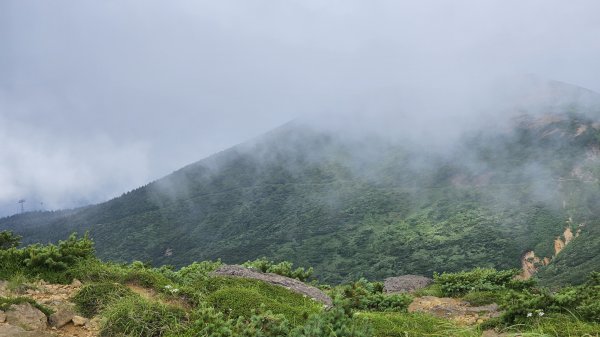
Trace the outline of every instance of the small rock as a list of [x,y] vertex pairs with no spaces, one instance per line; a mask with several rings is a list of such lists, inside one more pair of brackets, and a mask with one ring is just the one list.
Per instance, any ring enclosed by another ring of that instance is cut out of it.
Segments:
[[63,302],[49,318],[49,322],[51,326],[55,327],[60,328],[69,323],[75,315],[74,307]]
[[99,317],[95,317],[89,320],[85,323],[85,327],[89,330],[99,330],[100,326],[100,319]]
[[6,320],[6,313],[5,315],[4,311],[0,310],[0,323],[4,323]]
[[78,279],[73,279],[72,284],[71,282],[71,286],[78,287],[82,286],[81,280],[80,282]]
[[73,315],[72,321],[75,327],[76,326],[84,326],[89,321],[85,318],[80,316],[75,315],[74,317]]
[[6,320],[9,324],[18,326],[30,331],[35,330],[45,330],[47,323],[47,318],[45,314],[38,309],[34,307],[29,303],[25,303],[16,305],[15,304],[11,305],[6,313]]

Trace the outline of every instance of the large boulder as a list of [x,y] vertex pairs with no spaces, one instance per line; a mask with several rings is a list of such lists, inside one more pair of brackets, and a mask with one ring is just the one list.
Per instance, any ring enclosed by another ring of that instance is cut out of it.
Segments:
[[224,265],[212,273],[213,275],[237,277],[254,279],[266,282],[275,285],[284,287],[293,292],[308,296],[315,300],[320,302],[329,307],[332,306],[332,299],[322,291],[315,287],[306,284],[298,280],[291,278],[271,273],[264,273],[238,265]]
[[24,303],[20,304],[12,304],[6,312],[6,322],[12,325],[20,327],[28,331],[36,331],[45,330],[47,326],[47,318],[45,314],[38,309],[33,306],[29,303]]
[[51,333],[43,331],[27,331],[17,326],[9,325],[0,325],[0,337],[55,337],[55,335]]
[[425,277],[417,275],[402,275],[404,276],[392,277],[388,278],[384,280],[384,292],[390,294],[407,292],[410,293],[423,288],[427,286],[434,281],[430,278]]

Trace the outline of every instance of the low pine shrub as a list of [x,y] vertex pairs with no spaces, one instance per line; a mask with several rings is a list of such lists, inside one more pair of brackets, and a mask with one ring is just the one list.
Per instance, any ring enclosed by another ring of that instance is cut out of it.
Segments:
[[304,282],[308,280],[312,276],[313,272],[313,268],[311,267],[307,269],[300,267],[294,270],[292,262],[284,261],[276,264],[272,261],[270,261],[263,257],[263,258],[252,261],[245,262],[243,266],[250,268],[256,269],[262,272],[267,273],[272,273],[288,277],[297,279]]
[[500,303],[502,295],[502,292],[498,291],[473,291],[466,294],[462,299],[467,302],[473,306],[481,306],[490,304],[495,303]]
[[399,294],[387,295],[383,293],[383,284],[379,282],[370,282],[364,279],[360,279],[359,281],[339,287],[336,292],[338,294],[347,301],[352,309],[374,311],[395,311],[399,312],[407,310],[408,306],[412,301],[412,296],[407,294]]
[[310,314],[321,312],[322,305],[307,297],[291,292],[286,289],[274,286],[270,289],[265,288],[241,287],[229,287],[218,290],[211,294],[205,299],[208,303],[231,318],[246,317],[250,317],[255,309],[261,306],[266,310],[283,315],[291,324],[295,325],[302,324]]
[[491,291],[504,289],[521,290],[532,288],[535,284],[535,280],[519,280],[514,277],[521,272],[517,269],[498,271],[494,269],[486,269],[478,268],[470,271],[466,271],[455,273],[450,273],[434,274],[435,283],[439,285],[444,296],[462,296],[472,291]]
[[195,262],[187,266],[183,267],[171,275],[172,280],[181,284],[187,285],[191,284],[208,279],[210,273],[218,269],[222,264],[220,260],[214,261],[216,262],[210,261]]
[[76,234],[72,234],[67,240],[61,241],[56,245],[52,244],[43,245],[39,244],[35,244],[22,248],[16,248],[13,244],[10,248],[0,250],[0,277],[7,278],[14,274],[21,273],[27,277],[32,278],[39,278],[50,282],[67,283],[72,280],[69,276],[68,270],[77,264],[81,261],[94,259],[94,244],[87,234],[82,238],[78,238]]

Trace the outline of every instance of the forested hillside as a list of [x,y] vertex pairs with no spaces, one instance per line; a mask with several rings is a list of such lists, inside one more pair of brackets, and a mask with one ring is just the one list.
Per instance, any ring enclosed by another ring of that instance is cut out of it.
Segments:
[[139,260],[181,266],[193,261],[220,258],[230,264],[263,257],[314,266],[316,276],[326,282],[349,281],[363,276],[374,279],[406,273],[430,275],[435,271],[459,271],[475,267],[520,268],[522,253],[533,250],[538,257],[553,257],[555,240],[569,226],[577,236],[541,273],[546,282],[581,282],[583,276],[600,266],[599,214],[600,210],[600,110],[563,105],[550,111],[538,112],[520,111],[503,127],[488,127],[466,133],[458,141],[441,151],[427,148],[417,141],[394,141],[373,134],[362,136],[333,132],[298,121],[287,124],[255,140],[235,147],[183,168],[164,178],[101,204],[68,211],[26,213],[0,220],[0,229],[13,230],[30,243],[59,240],[72,232],[90,232],[101,258],[115,260]]

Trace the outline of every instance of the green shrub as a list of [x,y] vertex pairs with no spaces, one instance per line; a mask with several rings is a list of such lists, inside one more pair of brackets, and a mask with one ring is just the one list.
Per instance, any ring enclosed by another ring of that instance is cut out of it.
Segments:
[[289,323],[283,315],[274,314],[263,307],[256,310],[248,317],[241,316],[234,319],[227,316],[211,307],[203,307],[195,311],[192,316],[191,324],[179,330],[171,332],[168,336],[187,337],[205,336],[216,337],[281,337],[285,336],[296,337],[358,337],[371,336],[371,330],[367,322],[361,321],[353,317],[351,312],[338,302],[332,309],[321,313],[311,315],[303,325],[295,326]]
[[481,306],[500,302],[502,294],[500,291],[473,291],[466,294],[463,298],[463,300],[474,306]]
[[185,285],[194,283],[199,281],[206,280],[209,276],[209,274],[219,268],[222,264],[220,260],[214,261],[216,262],[210,261],[195,262],[189,265],[182,268],[176,272],[172,273],[172,279],[177,282]]
[[11,248],[15,248],[19,246],[21,241],[21,237],[17,235],[10,231],[0,231],[0,250],[6,250]]
[[502,300],[502,306],[504,310],[502,317],[505,322],[509,324],[516,323],[525,323],[531,321],[531,317],[542,316],[548,313],[564,313],[574,315],[578,318],[592,322],[600,322],[600,285],[597,285],[597,273],[592,273],[587,282],[580,286],[574,287],[567,287],[562,289],[556,293],[551,293],[547,289],[524,291],[519,292],[515,291],[509,292]]
[[242,265],[249,268],[253,268],[265,273],[272,273],[288,277],[297,279],[304,282],[311,277],[313,272],[313,268],[311,267],[306,270],[302,268],[293,269],[293,263],[286,261],[281,262],[276,265],[273,261],[269,261],[265,257],[252,261],[247,261]]
[[383,293],[383,285],[379,282],[370,282],[364,279],[360,279],[360,280],[351,284],[342,286],[336,289],[336,293],[341,294],[342,298],[346,299],[352,309],[360,310],[379,311],[406,311],[409,305],[412,301],[412,296],[407,294],[401,294],[387,295]]
[[121,282],[125,278],[126,268],[124,265],[117,264],[110,262],[105,262],[95,259],[80,262],[71,267],[68,272],[70,276],[84,282]]
[[149,267],[138,261],[135,261],[129,265],[124,264],[107,263],[94,259],[77,264],[69,269],[69,274],[73,277],[85,282],[114,282],[128,284],[134,284],[160,291],[167,285],[173,283],[158,269]]
[[315,336],[330,337],[361,337],[372,336],[372,329],[369,323],[360,318],[353,313],[348,302],[339,298],[334,298],[334,305],[331,309],[318,314],[311,315],[305,325],[298,327],[291,332],[289,336],[300,337],[311,337]]
[[270,336],[288,336],[290,332],[290,326],[284,317],[280,315],[275,315],[270,312],[265,312],[255,311],[249,318],[241,317],[234,319],[229,318],[225,315],[211,307],[202,307],[192,313],[191,323],[182,329],[170,333],[169,336],[174,337],[193,337],[200,336],[223,337],[230,337],[245,336],[250,337],[261,336],[265,337]]
[[17,273],[21,273],[27,277],[36,278],[40,278],[50,282],[67,283],[72,281],[67,270],[81,261],[92,259],[94,255],[94,244],[87,234],[82,238],[77,238],[76,234],[72,234],[66,241],[59,241],[58,245],[50,244],[45,245],[35,244],[19,249],[14,247],[6,249],[0,250],[0,277],[7,278]]
[[159,337],[177,329],[184,323],[185,313],[182,309],[173,307],[157,302],[144,299],[138,296],[128,296],[115,301],[110,305],[101,313],[104,319],[100,332],[100,336],[106,337],[113,336],[130,336]]
[[523,290],[531,288],[535,285],[535,281],[531,280],[518,280],[514,278],[521,272],[517,269],[498,271],[494,269],[487,269],[477,268],[470,271],[466,271],[455,273],[434,274],[435,283],[439,285],[444,296],[461,296],[466,294],[471,291],[489,291],[503,289]]
[[72,300],[76,305],[78,311],[88,318],[96,315],[102,310],[115,301],[126,297],[135,295],[129,288],[117,283],[107,283],[93,283],[84,285],[75,295]]
[[433,283],[426,287],[418,290],[413,293],[413,295],[419,297],[428,296],[443,297],[444,295],[442,291],[441,286],[438,284]]
[[250,317],[254,311],[259,309],[261,306],[266,310],[283,315],[291,324],[295,325],[303,323],[310,314],[319,311],[319,305],[311,299],[288,291],[282,288],[287,294],[281,294],[281,291],[272,294],[266,293],[255,288],[232,287],[228,287],[216,291],[207,297],[207,302],[216,309],[224,313],[231,318],[246,317]]

